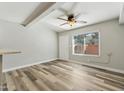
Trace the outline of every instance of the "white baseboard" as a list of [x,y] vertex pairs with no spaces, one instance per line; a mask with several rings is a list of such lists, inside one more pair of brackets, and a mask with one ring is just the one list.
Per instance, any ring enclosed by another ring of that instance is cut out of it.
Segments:
[[80,63],[81,64],[90,66],[103,69],[114,72],[120,73],[124,74],[124,70],[121,70],[113,68],[106,67],[97,65],[95,65],[87,63],[81,62],[75,60],[71,60],[67,59],[69,60],[61,59],[60,60],[70,61],[71,62]]
[[52,61],[57,60],[59,58],[54,58],[52,59],[51,59],[40,61],[30,64],[28,64],[16,67],[8,69],[4,69],[3,72],[13,71],[14,70],[23,68],[31,66],[36,65],[43,63],[49,62]]

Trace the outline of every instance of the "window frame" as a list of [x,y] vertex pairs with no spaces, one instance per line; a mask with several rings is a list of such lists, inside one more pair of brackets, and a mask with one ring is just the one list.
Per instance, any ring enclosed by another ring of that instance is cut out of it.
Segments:
[[[100,57],[101,53],[100,49],[101,51],[101,45],[100,47],[101,43],[101,42],[100,38],[101,40],[100,33],[98,30],[94,30],[96,31],[92,31],[84,32],[76,33],[73,35],[72,36],[72,55],[83,56],[87,56]],[[99,39],[98,42],[99,40],[99,45],[98,43],[99,47],[98,51],[99,49],[99,51],[98,55],[86,54],[79,54],[74,52],[74,46],[75,48],[74,41],[74,36],[80,35],[82,34],[93,33],[94,33],[97,32],[99,36],[98,35]]]

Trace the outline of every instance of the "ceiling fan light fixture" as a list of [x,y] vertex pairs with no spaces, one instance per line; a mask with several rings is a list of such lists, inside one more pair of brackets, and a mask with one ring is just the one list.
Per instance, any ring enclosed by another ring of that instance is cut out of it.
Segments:
[[73,17],[72,19],[68,21],[68,23],[71,27],[72,26],[76,23],[76,21]]
[[72,26],[76,23],[73,22],[68,22],[69,25]]

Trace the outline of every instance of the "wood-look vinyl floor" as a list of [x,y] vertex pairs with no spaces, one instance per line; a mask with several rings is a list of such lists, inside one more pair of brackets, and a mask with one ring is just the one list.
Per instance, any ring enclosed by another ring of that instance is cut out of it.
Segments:
[[54,61],[37,65],[35,65],[30,67],[19,69],[14,71],[6,72],[8,73],[3,73],[3,90],[6,91],[102,91],[106,90],[113,91],[115,90],[116,91],[124,90],[124,74],[117,73],[105,70],[92,67],[76,63],[59,60],[55,60],[57,61]]

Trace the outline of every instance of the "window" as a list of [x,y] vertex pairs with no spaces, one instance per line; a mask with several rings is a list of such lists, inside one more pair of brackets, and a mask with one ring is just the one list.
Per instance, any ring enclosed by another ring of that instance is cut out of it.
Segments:
[[73,36],[73,41],[72,39],[73,43],[73,54],[82,55],[88,55],[99,56],[99,46],[100,48],[99,43],[100,43],[99,36],[99,32],[90,32],[88,33],[84,33],[76,35]]

